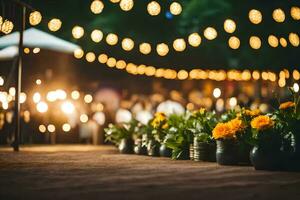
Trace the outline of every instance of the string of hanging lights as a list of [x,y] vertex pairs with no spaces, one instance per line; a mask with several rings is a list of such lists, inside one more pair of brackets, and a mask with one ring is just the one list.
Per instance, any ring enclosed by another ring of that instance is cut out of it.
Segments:
[[0,32],[5,33],[3,34],[7,34],[11,33],[14,27],[14,26],[13,22],[7,19],[3,19],[2,15],[1,17],[0,15]]
[[[152,1],[147,4],[147,10],[148,14],[152,16],[156,16],[160,14],[162,9],[160,4],[156,1]],[[132,10],[134,6],[134,0],[110,0],[110,2],[115,3],[119,3],[121,10],[126,11],[126,12]],[[90,6],[91,11],[95,14],[99,14],[103,11],[104,7],[104,3],[100,0],[93,0]],[[175,1],[171,3],[169,7],[169,10],[172,15],[180,15],[183,9],[181,4]]]
[[[184,70],[186,69],[177,70],[166,68],[144,65],[146,64],[140,64],[140,65],[128,62],[122,59],[118,60],[114,57],[110,57],[104,53],[101,54],[97,57],[95,53],[91,52],[87,52],[84,57],[84,52],[81,48],[74,51],[74,57],[78,59],[83,59],[85,58],[87,62],[91,63],[95,62],[98,57],[98,63],[105,65],[110,68],[114,68],[125,71],[128,73],[135,75],[141,75],[152,76],[152,77],[176,80],[185,80],[189,79],[198,80],[206,80],[223,81],[227,80],[232,81],[241,81],[260,80],[274,82],[278,81],[278,85],[283,88],[286,84],[286,79],[290,79],[290,74],[291,72],[286,69],[282,70],[277,74],[268,70],[264,71],[254,70],[252,71],[248,69],[242,70],[226,70],[220,69],[218,70],[200,69]],[[295,68],[292,72],[292,76],[294,80],[300,80],[300,72]]]

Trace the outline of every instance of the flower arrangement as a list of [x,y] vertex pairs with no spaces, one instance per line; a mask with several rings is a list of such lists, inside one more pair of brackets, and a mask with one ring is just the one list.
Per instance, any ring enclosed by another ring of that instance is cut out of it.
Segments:
[[235,118],[227,122],[222,122],[217,124],[215,128],[214,128],[212,132],[213,138],[216,140],[223,139],[235,139],[237,138],[237,134],[242,132],[244,130],[244,126],[242,120],[238,118]]
[[215,126],[216,126],[217,122],[217,118],[215,112],[210,112],[205,109],[206,108],[202,108],[189,114],[187,121],[189,125],[188,129],[192,132],[193,132],[195,139],[199,142],[211,143],[213,139],[212,136],[212,131]]
[[[189,151],[195,157],[197,148],[198,160],[204,160],[208,161],[208,152],[211,151],[215,153],[215,157],[219,164],[236,164],[241,163],[240,156],[242,151],[245,158],[249,160],[249,153],[251,149],[252,163],[258,169],[269,169],[278,164],[278,158],[282,158],[282,154],[289,159],[295,159],[298,163],[292,165],[300,164],[300,96],[291,89],[293,100],[280,103],[278,107],[273,113],[264,114],[258,109],[253,110],[242,108],[239,110],[230,110],[220,116],[203,108],[195,111],[188,111],[182,115],[176,115],[167,116],[162,112],[155,113],[154,118],[146,125],[141,125],[135,119],[129,123],[117,124],[115,125],[111,124],[105,129],[106,135],[106,140],[118,145],[125,139],[134,139],[139,150],[146,148],[150,156],[149,151],[155,151],[160,153],[161,149],[172,151],[172,159],[189,159]],[[166,151],[164,155],[171,155]],[[144,151],[139,155],[145,155]]]
[[191,121],[187,120],[187,116],[181,115],[171,115],[168,120],[169,126],[168,133],[166,136],[166,146],[171,149],[172,149],[172,159],[188,159],[189,157],[189,145],[192,143],[193,139],[193,132],[189,129]]
[[252,128],[257,130],[260,131],[272,128],[274,126],[274,122],[269,116],[262,115],[255,117],[251,122],[251,126]]

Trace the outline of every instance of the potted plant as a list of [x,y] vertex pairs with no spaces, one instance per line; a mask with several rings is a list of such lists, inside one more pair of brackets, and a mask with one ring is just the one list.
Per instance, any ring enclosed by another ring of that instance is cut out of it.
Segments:
[[113,125],[114,124],[109,124],[109,127],[104,129],[106,133],[106,141],[109,141],[118,146],[120,153],[129,154],[133,153],[133,147],[134,143],[132,137],[136,127],[137,123],[137,121],[135,120],[133,120],[128,123],[124,123]]
[[192,143],[193,139],[193,134],[188,128],[186,122],[186,117],[183,115],[171,115],[169,118],[168,122],[169,124],[168,133],[166,137],[166,141],[165,142],[166,146],[172,149],[172,159],[181,160],[185,160],[189,159],[189,145]]
[[166,146],[165,142],[165,138],[167,134],[167,130],[169,126],[168,124],[168,120],[165,114],[161,112],[157,112],[155,115],[154,119],[151,122],[153,141],[152,139],[154,146],[155,144],[155,151],[156,153],[158,148],[159,155],[162,157],[171,157],[171,149]]
[[243,131],[244,127],[242,120],[238,118],[234,118],[236,119],[231,120],[228,122],[222,123],[218,123],[212,132],[213,134],[213,138],[217,141],[216,158],[218,164],[223,165],[234,165],[238,164],[238,144],[237,135]]
[[275,122],[275,128],[279,134],[280,133],[282,139],[282,143],[281,150],[283,154],[283,163],[284,170],[295,171],[300,171],[300,98],[298,94],[291,88],[290,89],[291,93],[293,97],[293,101],[290,101],[280,104],[279,109],[276,110],[273,115]]
[[243,126],[243,130],[238,133],[240,134],[237,134],[238,146],[239,148],[238,153],[239,163],[241,164],[245,164],[249,165],[251,163],[250,160],[250,152],[252,148],[253,147],[251,143],[252,135],[251,125],[250,124],[252,119],[261,114],[261,111],[258,109],[251,110],[244,108],[242,108],[241,113],[240,111],[237,115],[238,118],[242,120]]
[[212,137],[212,131],[215,126],[216,126],[217,122],[217,118],[214,112],[210,112],[206,111],[203,107],[199,110],[194,112],[193,113],[189,118],[190,123],[191,127],[189,129],[193,132],[194,136],[193,145],[193,160],[198,161],[214,161],[216,160],[215,155],[216,147],[215,142]]
[[254,146],[250,154],[251,163],[252,163],[256,170],[276,170],[280,168],[280,155],[281,155],[280,151],[281,143],[280,134],[275,130],[274,126],[275,122],[270,116],[265,115],[261,115],[256,117],[251,121],[252,133],[253,142]]
[[145,134],[146,136],[149,128],[149,127],[140,123],[139,123],[137,127],[137,131],[135,133],[133,137],[134,139],[134,153],[138,155],[147,155],[147,146],[145,142]]

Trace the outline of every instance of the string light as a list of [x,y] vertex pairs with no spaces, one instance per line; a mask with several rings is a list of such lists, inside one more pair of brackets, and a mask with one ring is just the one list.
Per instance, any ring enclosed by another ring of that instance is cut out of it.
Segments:
[[86,60],[89,62],[94,62],[96,57],[94,53],[92,52],[88,52],[86,55]]
[[285,14],[283,10],[279,8],[274,10],[272,15],[274,20],[279,23],[281,23],[285,21]]
[[30,53],[30,49],[26,47],[25,49],[24,47],[24,52],[25,54],[29,54]]
[[234,36],[233,36],[229,38],[228,43],[229,47],[233,49],[238,49],[240,45],[240,42],[239,38],[238,38]]
[[92,41],[97,42],[95,43],[99,43],[103,38],[103,32],[99,30],[95,29],[97,30],[93,30],[91,34],[91,37]]
[[40,52],[40,48],[34,48],[33,51],[34,54],[36,54]]
[[193,33],[189,35],[188,40],[189,44],[194,47],[198,47],[201,43],[201,36],[197,33]]
[[268,42],[270,46],[275,48],[278,47],[279,43],[278,38],[275,36],[274,35],[270,35],[268,38]]
[[60,19],[54,18],[55,19],[51,19],[48,23],[48,27],[50,31],[54,32],[58,31],[61,27],[62,23]]
[[121,9],[124,11],[129,11],[133,8],[134,4],[134,1],[132,0],[121,0],[119,4]]
[[185,70],[180,70],[177,74],[178,79],[180,80],[184,80],[188,78],[189,73]]
[[84,123],[88,122],[88,116],[86,114],[82,114],[81,116],[80,114],[80,120],[83,124]]
[[5,20],[2,24],[1,30],[4,34],[8,34],[11,33],[14,27],[14,25],[11,21],[7,20]]
[[34,11],[30,13],[29,19],[29,23],[34,26],[38,25],[41,21],[42,20],[42,16],[40,12],[38,11]]
[[95,14],[99,14],[103,11],[104,7],[104,5],[102,1],[98,0],[94,0],[91,4],[90,7],[91,11]]
[[85,104],[86,103],[90,103],[94,100],[93,99],[92,95],[88,94],[87,93],[84,97]]
[[142,54],[146,55],[150,53],[151,53],[151,45],[148,43],[143,43],[139,45],[139,50]]
[[45,125],[39,125],[39,130],[41,133],[45,133],[47,129],[46,129]]
[[291,8],[290,13],[293,19],[296,20],[300,20],[300,8],[299,7],[295,7],[295,6]]
[[49,124],[47,127],[48,131],[51,133],[55,132],[56,129],[54,125],[53,124]]
[[175,40],[174,39],[173,45],[173,49],[174,47],[175,51],[181,52],[185,50],[186,48],[186,43],[184,39],[180,38]]
[[298,70],[293,70],[293,76],[294,80],[299,80],[300,78],[300,74]]
[[118,36],[116,34],[110,33],[106,36],[106,40],[107,44],[111,45],[112,46],[117,44],[118,42]]
[[282,47],[287,47],[287,42],[285,38],[280,38],[280,40],[279,41]]
[[116,66],[116,59],[112,57],[110,57],[107,61],[107,63],[106,63],[108,67],[112,67],[111,68]]
[[124,38],[122,41],[122,48],[126,51],[131,51],[134,47],[134,41],[132,39],[128,38]]
[[116,68],[118,69],[122,69],[126,68],[126,62],[123,60],[118,60],[116,63]]
[[71,128],[70,124],[66,123],[64,124],[63,124],[62,129],[64,132],[68,132],[72,129]]
[[103,64],[107,62],[108,58],[109,57],[105,54],[100,54],[98,57],[98,61]]
[[251,48],[256,49],[262,48],[261,47],[261,41],[259,37],[255,36],[251,36],[249,40],[249,45],[250,43]]
[[162,56],[166,56],[168,54],[169,50],[169,49],[168,45],[164,43],[161,43],[157,45],[156,50],[158,54],[158,55]]
[[299,38],[298,34],[294,33],[290,33],[289,36],[289,40],[292,46],[297,47],[299,46]]
[[262,15],[260,11],[255,9],[253,9],[249,11],[249,20],[254,24],[258,24],[262,22]]
[[236,29],[236,23],[231,19],[226,19],[224,22],[224,30],[228,33],[233,33]]
[[84,51],[81,49],[78,49],[74,50],[74,57],[78,59],[82,58],[84,54]]
[[75,26],[74,28],[73,26],[72,33],[73,37],[76,39],[81,39],[79,38],[83,37],[84,33],[84,29],[80,26]]
[[177,15],[181,14],[182,10],[182,8],[181,4],[177,2],[173,2],[170,6],[170,10],[171,14],[176,15]]
[[161,13],[161,7],[159,3],[155,1],[152,1],[148,3],[147,8],[148,13],[152,16],[156,16],[159,15],[160,11]]
[[205,35],[206,39],[211,40],[215,39],[217,36],[217,32],[215,28],[211,27],[207,27],[204,31],[204,37]]
[[109,0],[113,3],[119,3],[121,1],[119,0]]
[[73,91],[72,91],[71,95],[72,99],[77,100],[80,98],[80,94],[79,91],[75,90]]

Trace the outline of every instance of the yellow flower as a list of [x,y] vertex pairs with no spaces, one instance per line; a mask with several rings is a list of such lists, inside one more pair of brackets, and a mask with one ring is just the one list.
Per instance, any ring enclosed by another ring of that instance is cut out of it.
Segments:
[[169,127],[168,123],[165,123],[162,127],[162,129],[167,129]]
[[291,107],[294,107],[295,105],[295,103],[290,101],[280,104],[279,109],[283,110],[287,109]]
[[251,122],[251,127],[256,129],[261,130],[267,129],[273,127],[274,123],[272,119],[270,117],[262,115],[259,116],[254,118]]
[[151,122],[151,124],[154,128],[158,128],[160,124],[160,121],[159,121],[155,119]]
[[206,109],[204,108],[200,108],[199,113],[200,111],[201,116],[202,115],[205,113]]
[[228,124],[232,132],[236,133],[243,130],[244,126],[242,120],[238,119],[240,118],[236,118],[228,122]]
[[215,128],[214,128],[212,132],[213,136],[213,138],[217,140],[217,139],[234,138],[235,138],[235,134],[231,129],[228,123],[218,123]]
[[165,114],[161,112],[157,112],[156,114],[155,112],[155,116],[152,122],[151,123],[151,124],[154,128],[158,128],[161,124],[163,122],[166,120],[166,116]]
[[261,114],[261,111],[259,109],[251,110],[247,110],[247,109],[244,111],[245,115],[255,117],[253,116],[257,116]]

